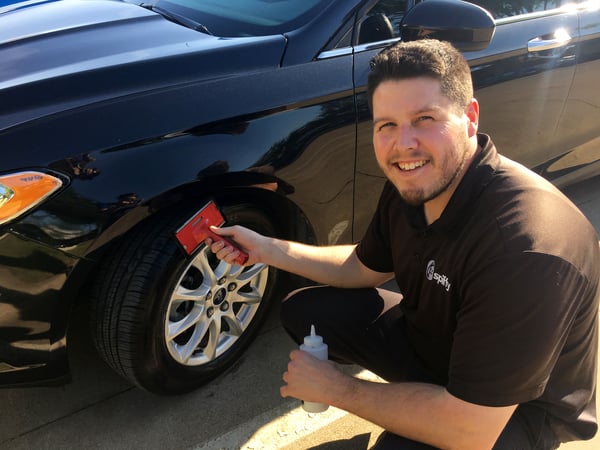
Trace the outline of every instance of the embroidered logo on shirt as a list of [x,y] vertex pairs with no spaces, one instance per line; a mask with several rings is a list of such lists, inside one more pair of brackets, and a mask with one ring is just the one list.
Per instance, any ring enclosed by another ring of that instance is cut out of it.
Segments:
[[449,292],[451,285],[447,276],[435,272],[435,260],[430,260],[427,265],[426,272],[426,278],[431,281],[435,281],[442,286]]

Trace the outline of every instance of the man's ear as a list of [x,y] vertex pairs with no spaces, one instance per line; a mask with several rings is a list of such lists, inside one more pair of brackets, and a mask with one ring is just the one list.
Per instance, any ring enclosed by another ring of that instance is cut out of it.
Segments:
[[468,120],[468,129],[469,137],[475,136],[478,130],[479,114],[479,105],[477,99],[473,98],[467,107],[465,113]]

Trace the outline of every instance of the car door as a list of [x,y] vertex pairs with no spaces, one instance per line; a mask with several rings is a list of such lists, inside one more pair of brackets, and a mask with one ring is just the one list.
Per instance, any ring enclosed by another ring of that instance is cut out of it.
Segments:
[[563,145],[557,135],[558,124],[562,115],[575,72],[576,54],[576,42],[578,38],[578,15],[573,9],[560,7],[561,0],[540,1],[536,0],[477,0],[473,2],[487,9],[495,19],[496,31],[490,45],[484,50],[465,54],[471,66],[476,97],[480,104],[480,131],[491,135],[499,152],[539,172],[545,163],[564,152]]
[[598,174],[600,170],[600,90],[597,85],[600,72],[600,1],[581,1],[576,5],[580,26],[580,37],[577,43],[577,64],[572,86],[556,133],[556,140],[563,151],[560,156],[548,163],[541,171],[544,176],[561,186],[575,182]]

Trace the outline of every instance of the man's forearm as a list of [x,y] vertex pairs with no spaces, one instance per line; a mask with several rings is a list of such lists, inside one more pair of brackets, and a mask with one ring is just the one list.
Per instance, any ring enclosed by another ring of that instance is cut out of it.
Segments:
[[[234,226],[222,228],[212,227],[211,231],[220,236],[230,238],[249,254],[247,264],[261,262],[304,277],[320,283],[344,288],[359,287],[375,287],[390,279],[393,274],[376,272],[371,270],[361,263],[355,252],[356,245],[320,246],[315,246],[264,236],[242,226]],[[240,252],[224,241],[217,238],[207,238],[207,243],[218,258],[234,264]]]
[[442,449],[459,449],[463,450],[492,448],[496,440],[515,409],[514,406],[499,408],[486,407],[465,402],[449,394],[444,387],[421,383],[398,383],[390,384],[369,382],[348,377],[344,383],[337,383],[338,389],[330,387],[330,398],[324,400],[330,404],[373,422],[391,432],[419,442],[426,443]]
[[361,266],[355,254],[355,245],[345,245],[322,247],[313,246],[295,242],[285,241],[268,237],[261,251],[261,258],[263,262],[286,271],[294,273],[319,283],[345,288],[366,287],[376,286],[385,279],[385,275],[370,272]]

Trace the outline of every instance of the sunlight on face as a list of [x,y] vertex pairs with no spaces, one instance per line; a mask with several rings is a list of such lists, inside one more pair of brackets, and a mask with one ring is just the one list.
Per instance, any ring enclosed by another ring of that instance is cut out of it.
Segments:
[[476,149],[476,124],[477,116],[472,114],[473,103],[464,112],[441,93],[439,82],[433,78],[422,77],[401,80],[387,81],[380,84],[373,93],[373,113],[374,119],[373,140],[377,161],[387,178],[393,183],[407,203],[416,205],[439,200],[444,207],[455,189]]

